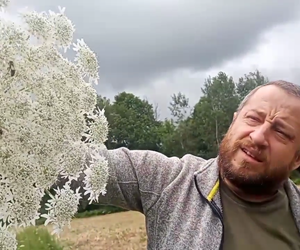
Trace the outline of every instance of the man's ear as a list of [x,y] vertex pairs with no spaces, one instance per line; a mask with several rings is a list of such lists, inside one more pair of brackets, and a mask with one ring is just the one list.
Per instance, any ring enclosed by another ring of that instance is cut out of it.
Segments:
[[230,123],[229,130],[231,128],[234,123],[235,119],[236,121],[237,116],[237,112],[234,112],[231,124]]
[[236,118],[237,116],[237,112],[234,112],[232,123]]
[[291,171],[295,170],[295,169],[299,168],[300,164],[300,150],[299,150],[296,155],[295,161],[293,165],[291,167]]

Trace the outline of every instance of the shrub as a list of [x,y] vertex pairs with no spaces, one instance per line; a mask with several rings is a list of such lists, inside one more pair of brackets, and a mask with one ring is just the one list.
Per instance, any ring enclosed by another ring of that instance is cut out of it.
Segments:
[[64,249],[62,245],[55,237],[56,236],[51,235],[47,229],[43,227],[28,227],[18,233],[17,236],[18,246],[17,250],[62,250]]

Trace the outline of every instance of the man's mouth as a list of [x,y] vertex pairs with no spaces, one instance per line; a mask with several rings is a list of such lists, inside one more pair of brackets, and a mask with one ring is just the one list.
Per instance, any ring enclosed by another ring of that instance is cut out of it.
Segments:
[[243,152],[253,159],[254,160],[258,162],[262,162],[262,160],[256,155],[258,154],[256,154],[252,151],[249,150],[245,148],[241,148]]

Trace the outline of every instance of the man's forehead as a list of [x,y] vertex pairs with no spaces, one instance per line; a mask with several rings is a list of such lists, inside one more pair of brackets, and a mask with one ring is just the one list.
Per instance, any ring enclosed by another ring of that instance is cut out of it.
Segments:
[[300,117],[300,99],[287,93],[283,90],[278,87],[274,86],[266,86],[258,89],[248,101],[242,110],[242,113],[254,112],[263,117],[265,116],[272,120],[274,119],[278,121],[281,121],[290,126],[296,131],[300,131],[300,119],[297,118]]
[[289,110],[293,112],[296,112],[300,114],[300,98],[298,98],[294,96],[289,94],[284,90],[276,86],[269,85],[271,86],[265,86],[257,90],[251,97],[248,101],[246,106],[259,107],[263,109],[271,109],[282,110],[282,109],[287,111]]
[[275,99],[279,96],[284,97],[286,97],[290,96],[286,91],[276,86],[272,85],[268,85],[260,88],[254,93],[250,99],[264,99],[273,100]]

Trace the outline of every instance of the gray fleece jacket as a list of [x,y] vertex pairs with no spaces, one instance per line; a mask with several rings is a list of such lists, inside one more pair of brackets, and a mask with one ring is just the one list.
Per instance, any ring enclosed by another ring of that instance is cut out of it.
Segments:
[[[196,250],[200,249],[207,250],[213,250],[222,249],[223,232],[221,199],[217,184],[219,175],[217,163],[217,159],[206,160],[192,155],[186,155],[182,158],[168,157],[154,151],[131,151],[125,148],[121,148],[113,150],[104,150],[100,153],[109,160],[110,176],[107,188],[107,194],[99,199],[99,204],[110,204],[143,213],[146,219],[146,227],[148,238],[148,250]],[[300,233],[300,192],[290,179],[285,185],[290,201],[291,208]],[[82,185],[79,181],[76,185]]]

